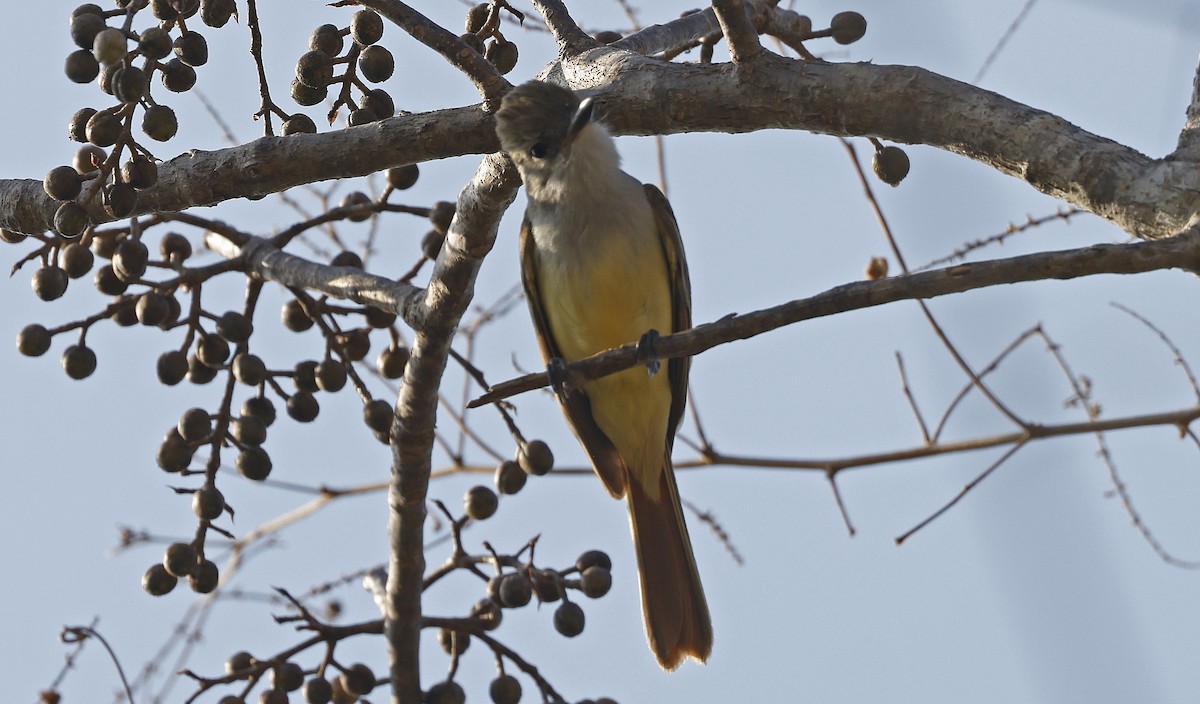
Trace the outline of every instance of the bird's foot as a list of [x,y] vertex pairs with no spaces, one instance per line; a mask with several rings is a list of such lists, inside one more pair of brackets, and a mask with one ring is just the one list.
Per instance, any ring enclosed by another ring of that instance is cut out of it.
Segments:
[[636,353],[636,357],[639,364],[645,364],[649,374],[652,377],[658,372],[661,366],[655,347],[660,335],[657,330],[651,329],[642,335],[637,344]]
[[570,392],[570,388],[565,385],[568,377],[565,360],[560,357],[553,357],[548,360],[546,371],[552,389],[557,396],[565,398]]

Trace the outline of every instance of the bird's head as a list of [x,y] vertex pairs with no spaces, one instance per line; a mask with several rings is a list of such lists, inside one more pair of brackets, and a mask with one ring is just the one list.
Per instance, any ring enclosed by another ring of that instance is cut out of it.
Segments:
[[562,178],[571,161],[572,151],[580,136],[599,127],[593,123],[593,103],[590,98],[581,101],[575,93],[558,85],[537,81],[531,81],[516,87],[505,96],[496,115],[496,132],[502,146],[519,169],[528,189],[539,191],[551,181]]

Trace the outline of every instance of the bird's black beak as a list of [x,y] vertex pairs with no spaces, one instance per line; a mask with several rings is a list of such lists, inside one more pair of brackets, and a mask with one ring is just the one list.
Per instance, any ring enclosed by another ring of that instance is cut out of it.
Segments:
[[594,109],[594,100],[591,98],[586,98],[580,104],[572,118],[564,146],[569,145],[582,131],[592,121]]

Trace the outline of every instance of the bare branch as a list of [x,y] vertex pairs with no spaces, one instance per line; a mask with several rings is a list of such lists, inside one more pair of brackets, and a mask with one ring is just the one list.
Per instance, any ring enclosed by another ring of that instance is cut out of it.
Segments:
[[389,648],[393,695],[396,701],[419,701],[421,697],[419,657],[421,617],[421,586],[426,572],[423,546],[428,488],[440,385],[454,336],[470,300],[479,267],[494,243],[501,215],[515,197],[519,180],[508,158],[496,155],[483,159],[471,183],[459,194],[456,212],[422,302],[429,309],[415,335],[396,408],[396,416],[392,431],[393,467],[388,499],[390,556],[387,585],[386,634]]
[[287,286],[311,290],[327,295],[371,306],[400,315],[410,327],[419,327],[428,313],[424,298],[427,290],[351,267],[334,267],[313,262],[277,249],[267,240],[259,237],[251,237],[243,246],[238,246],[225,237],[210,231],[205,238],[209,247],[226,258],[240,260],[246,273]]
[[[657,339],[656,350],[662,359],[695,355],[720,344],[752,337],[776,328],[806,320],[902,300],[925,299],[1002,284],[1051,279],[1069,279],[1100,274],[1130,274],[1162,269],[1200,270],[1200,233],[1191,232],[1171,239],[1123,244],[1101,244],[1079,249],[1031,254],[1005,259],[971,263],[873,281],[844,284],[817,295],[742,315],[732,314],[717,321]],[[636,344],[632,342],[567,365],[566,370],[572,386],[637,365]],[[486,394],[470,402],[471,408],[549,385],[546,373],[532,373],[498,384]]]
[[[605,99],[605,123],[618,134],[670,134],[701,131],[737,133],[780,128],[849,136],[867,135],[898,142],[927,144],[972,158],[1028,182],[1034,188],[1107,218],[1138,237],[1161,238],[1183,231],[1196,211],[1200,172],[1186,159],[1152,160],[1134,150],[1085,131],[1060,118],[920,68],[863,63],[833,64],[785,59],[768,53],[756,65],[755,82],[738,81],[729,64],[683,65],[652,60],[614,50],[619,41],[569,74],[576,87],[601,89]],[[159,184],[139,194],[137,214],[179,210],[239,198],[255,198],[314,181],[365,175],[395,165],[498,150],[490,116],[479,106],[394,117],[357,127],[315,135],[263,138],[237,148],[185,154],[159,166]],[[44,193],[40,180],[0,180],[0,228],[38,234],[49,229],[57,203]],[[106,222],[112,218],[97,206],[89,212],[95,223]]]
[[756,58],[765,51],[758,41],[757,31],[748,18],[743,0],[713,0],[712,7],[719,23],[729,49],[731,59],[736,65]]
[[599,42],[581,29],[571,16],[565,5],[559,0],[534,0],[535,7],[543,17],[560,49],[560,55],[569,56],[578,55],[586,51],[601,46]]
[[439,53],[473,82],[486,103],[498,106],[498,102],[510,85],[489,61],[468,46],[458,37],[399,0],[359,0],[360,4],[373,9],[400,27],[418,41]]

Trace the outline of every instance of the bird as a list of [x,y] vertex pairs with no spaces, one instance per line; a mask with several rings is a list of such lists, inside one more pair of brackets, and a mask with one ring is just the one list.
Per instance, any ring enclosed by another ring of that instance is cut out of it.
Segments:
[[636,341],[649,363],[594,380],[557,395],[565,415],[608,493],[627,502],[640,579],[644,623],[650,647],[663,669],[674,670],[688,657],[705,663],[712,650],[712,623],[687,528],[671,460],[672,445],[685,408],[690,359],[669,358],[662,374],[652,350],[657,334],[682,331],[691,327],[690,281],[679,229],[669,202],[659,189],[623,172],[613,137],[595,115],[595,102],[550,82],[530,81],[507,92],[495,114],[497,137],[522,177],[528,201],[520,236],[522,281],[542,354],[550,370],[605,350]]

